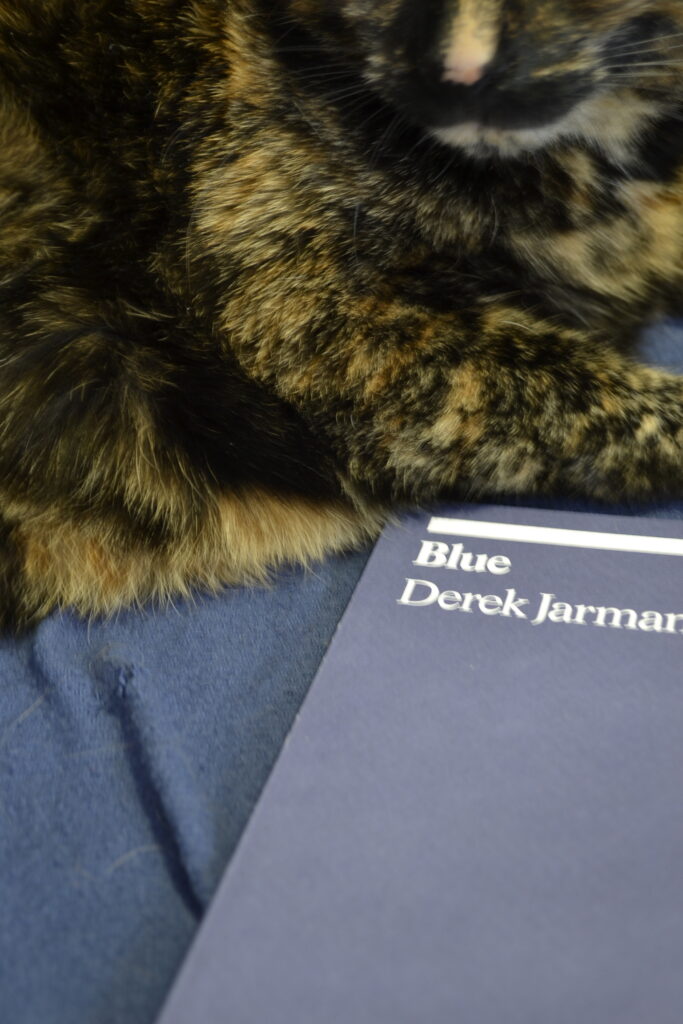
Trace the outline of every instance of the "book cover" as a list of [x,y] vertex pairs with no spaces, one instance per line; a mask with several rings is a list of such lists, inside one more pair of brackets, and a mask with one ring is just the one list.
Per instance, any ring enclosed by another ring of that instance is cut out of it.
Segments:
[[683,1008],[683,524],[670,521],[486,506],[459,506],[409,517],[384,531],[163,1011],[159,1024],[417,1024],[681,1024]]

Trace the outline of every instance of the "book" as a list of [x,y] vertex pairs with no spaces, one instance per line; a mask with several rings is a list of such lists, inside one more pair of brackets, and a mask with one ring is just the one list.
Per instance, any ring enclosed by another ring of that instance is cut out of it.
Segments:
[[409,516],[385,531],[373,553],[160,1018],[160,1024],[448,1024],[681,1024],[683,1010],[683,522],[469,504]]

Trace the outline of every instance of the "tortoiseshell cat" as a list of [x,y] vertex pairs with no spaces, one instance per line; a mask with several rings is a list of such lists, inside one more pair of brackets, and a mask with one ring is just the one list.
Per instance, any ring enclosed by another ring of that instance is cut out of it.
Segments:
[[683,378],[637,364],[627,353],[641,323],[680,304],[683,262],[683,0],[0,0],[0,413],[1,613],[4,626],[25,627],[58,604],[98,613],[135,601],[262,575],[266,566],[347,547],[376,532],[388,507],[455,495],[561,492],[613,500],[683,494]]

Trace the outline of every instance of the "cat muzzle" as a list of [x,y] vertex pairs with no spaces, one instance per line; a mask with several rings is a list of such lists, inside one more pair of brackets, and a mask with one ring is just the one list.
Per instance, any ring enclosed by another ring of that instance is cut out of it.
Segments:
[[548,79],[509,82],[485,66],[460,64],[439,69],[437,74],[416,76],[401,92],[399,103],[408,116],[422,125],[431,129],[451,128],[466,123],[475,123],[484,127],[509,131],[544,127],[564,117],[582,100],[592,92],[593,88],[581,75],[568,74]]

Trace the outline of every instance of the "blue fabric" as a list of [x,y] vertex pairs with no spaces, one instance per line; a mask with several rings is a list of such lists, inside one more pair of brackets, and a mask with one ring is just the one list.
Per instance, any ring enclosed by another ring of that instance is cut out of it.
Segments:
[[272,589],[229,590],[216,599],[202,598],[156,614],[122,613],[115,622],[87,624],[68,614],[53,616],[21,643],[0,643],[0,1020],[9,1024],[139,1024],[153,1020],[296,713],[367,557],[367,552],[330,560],[314,572],[283,571]]
[[[69,614],[53,616],[22,642],[0,641],[0,1017],[10,1024],[151,1024],[289,729],[367,557],[368,551],[329,560],[314,571],[284,570],[270,589],[234,589],[157,613],[123,613],[114,622],[88,624]],[[683,328],[664,324],[647,335],[647,354],[651,362],[683,366]],[[667,504],[634,512],[683,518],[683,504]]]

